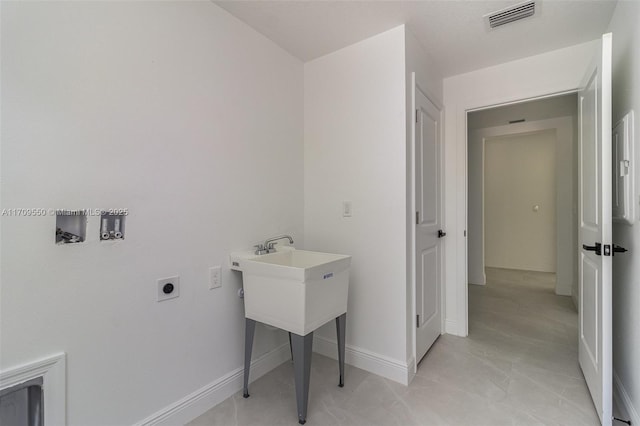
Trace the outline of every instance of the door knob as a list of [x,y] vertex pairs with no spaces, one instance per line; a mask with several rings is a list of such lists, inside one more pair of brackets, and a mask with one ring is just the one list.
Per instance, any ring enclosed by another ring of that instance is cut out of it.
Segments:
[[597,254],[595,255],[600,255],[602,254],[601,247],[602,246],[601,243],[597,242],[596,242],[594,246],[589,246],[585,244],[582,245],[583,249],[587,251],[593,251]]
[[627,249],[620,246],[614,244],[613,247],[613,253],[615,256],[615,253],[623,253],[628,251]]
[[[623,253],[629,251],[623,247],[613,244],[613,250],[611,250],[612,246],[608,245],[604,245],[604,256],[612,256],[616,253]],[[584,250],[589,251],[594,251],[598,255],[602,255],[602,244],[597,242],[596,242],[594,246],[590,246],[583,244],[582,246]]]
[[446,236],[446,231],[445,233],[442,229],[438,230],[438,238],[444,238],[442,237]]

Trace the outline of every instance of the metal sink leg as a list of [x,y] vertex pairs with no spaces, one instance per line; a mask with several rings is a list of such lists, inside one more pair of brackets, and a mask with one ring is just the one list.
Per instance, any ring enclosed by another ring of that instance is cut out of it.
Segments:
[[340,374],[339,379],[339,387],[344,387],[344,374],[345,352],[345,343],[346,321],[346,313],[345,313],[336,318],[337,341],[338,349],[339,371]]
[[313,332],[303,336],[293,333],[291,333],[296,394],[298,418],[300,424],[305,424],[306,420],[308,403],[310,372],[312,352]]
[[249,395],[248,391],[249,376],[250,370],[252,349],[255,331],[256,321],[245,317],[245,348],[244,371],[244,378],[243,397],[248,399]]

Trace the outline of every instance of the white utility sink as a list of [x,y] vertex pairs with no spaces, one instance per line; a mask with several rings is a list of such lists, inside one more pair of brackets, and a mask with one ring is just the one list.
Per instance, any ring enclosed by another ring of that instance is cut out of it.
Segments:
[[255,256],[252,251],[231,254],[231,268],[243,272],[245,317],[260,322],[277,327],[302,336],[306,335],[325,323],[345,313],[347,309],[348,279],[351,256],[294,249],[290,247],[282,247],[279,252]]

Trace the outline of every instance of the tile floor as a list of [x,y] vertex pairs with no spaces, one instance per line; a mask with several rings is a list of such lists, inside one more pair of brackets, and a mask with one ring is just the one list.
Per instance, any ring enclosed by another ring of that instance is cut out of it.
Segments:
[[[469,286],[469,338],[442,335],[419,365],[417,376],[408,387],[347,365],[344,388],[337,387],[337,361],[316,354],[313,358],[307,425],[599,425],[599,421],[577,362],[577,314],[569,297],[561,297],[554,294],[555,274],[549,274],[499,269],[487,269],[487,286]],[[287,362],[250,385],[251,397],[245,400],[239,392],[193,421],[189,426],[220,425],[297,425],[292,363]]]

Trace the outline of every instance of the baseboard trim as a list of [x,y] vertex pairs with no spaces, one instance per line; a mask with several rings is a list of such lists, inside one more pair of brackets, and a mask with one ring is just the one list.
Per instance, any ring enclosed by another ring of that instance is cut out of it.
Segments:
[[[135,424],[135,426],[147,426],[184,424],[196,418],[242,389],[244,369],[241,367],[214,381],[151,415]],[[291,358],[288,341],[251,362],[251,383]]]
[[615,371],[613,373],[613,393],[614,399],[619,409],[625,410],[619,414],[626,419],[630,420],[632,425],[640,425],[640,417],[630,398],[619,377]]
[[[345,346],[345,362],[356,367],[408,386],[410,381],[410,377],[413,373],[413,364],[403,363],[399,361],[364,349],[349,345]],[[313,342],[313,351],[323,355],[337,360],[337,341],[316,335]]]

